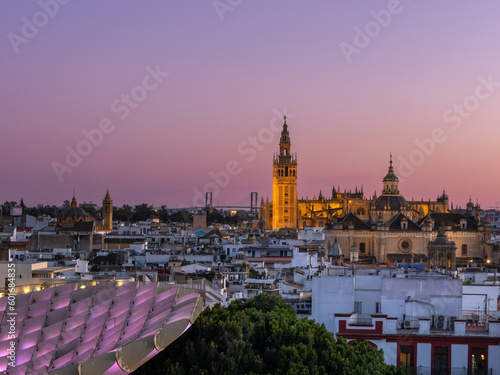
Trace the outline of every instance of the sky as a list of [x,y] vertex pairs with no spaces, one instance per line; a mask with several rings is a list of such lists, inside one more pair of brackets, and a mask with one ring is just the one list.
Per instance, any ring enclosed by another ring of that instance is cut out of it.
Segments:
[[453,204],[463,207],[469,198],[486,208],[499,206],[500,114],[500,4],[497,0],[389,1],[214,0],[196,1],[41,0],[0,2],[0,202],[23,199],[27,205],[64,203],[76,192],[77,201],[101,202],[108,188],[115,205],[148,203],[156,206],[183,207],[203,204],[204,191],[212,191],[214,205],[250,205],[250,192],[258,192],[259,199],[272,196],[272,154],[277,153],[283,113],[287,115],[293,152],[298,154],[298,198],[330,194],[333,186],[348,190],[363,187],[365,195],[380,194],[391,152],[401,192],[407,199],[434,199],[445,189]]

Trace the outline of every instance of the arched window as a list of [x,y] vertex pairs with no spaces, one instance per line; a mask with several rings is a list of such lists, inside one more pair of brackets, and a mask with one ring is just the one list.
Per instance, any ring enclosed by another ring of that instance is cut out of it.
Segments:
[[285,167],[285,176],[288,176],[288,167]]

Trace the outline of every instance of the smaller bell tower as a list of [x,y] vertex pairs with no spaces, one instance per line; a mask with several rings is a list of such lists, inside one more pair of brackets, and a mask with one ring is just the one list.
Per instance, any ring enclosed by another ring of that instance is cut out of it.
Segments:
[[111,198],[109,192],[109,188],[103,201],[102,207],[103,229],[111,231],[112,229],[113,207],[113,202]]

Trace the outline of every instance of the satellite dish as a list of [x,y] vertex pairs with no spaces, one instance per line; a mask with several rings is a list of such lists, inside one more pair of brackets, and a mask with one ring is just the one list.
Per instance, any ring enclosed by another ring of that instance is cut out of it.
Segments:
[[187,254],[190,254],[191,253],[191,249],[189,248],[187,248],[186,251]]

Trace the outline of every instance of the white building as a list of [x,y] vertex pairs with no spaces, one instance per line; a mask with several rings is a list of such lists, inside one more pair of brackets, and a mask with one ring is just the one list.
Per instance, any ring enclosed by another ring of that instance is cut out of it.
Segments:
[[415,368],[415,373],[421,374],[442,373],[465,374],[466,369],[491,369],[491,374],[500,374],[500,321],[493,317],[485,315],[484,324],[475,324],[466,313],[479,302],[484,308],[494,310],[498,292],[497,286],[464,286],[462,280],[429,273],[413,274],[396,270],[392,273],[385,274],[385,270],[378,275],[370,275],[340,276],[321,275],[313,278],[312,312],[310,317],[325,325],[328,330],[351,341],[367,340],[373,346],[384,350],[386,363],[398,366]]

